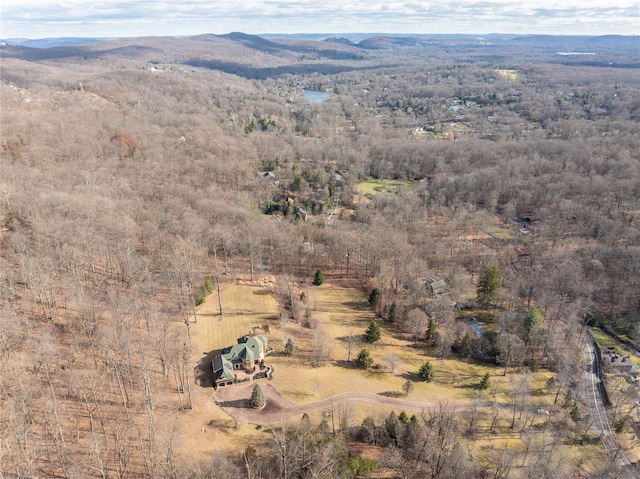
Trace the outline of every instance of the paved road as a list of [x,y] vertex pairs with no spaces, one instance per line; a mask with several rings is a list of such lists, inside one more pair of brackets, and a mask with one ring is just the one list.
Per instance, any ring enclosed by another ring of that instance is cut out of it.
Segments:
[[586,373],[587,393],[587,397],[594,422],[594,426],[606,451],[620,463],[624,466],[630,466],[631,464],[620,449],[615,437],[611,430],[603,402],[600,386],[600,380],[598,376],[599,368],[599,363],[597,355],[591,339],[587,339],[584,343],[583,348],[583,353],[587,367]]

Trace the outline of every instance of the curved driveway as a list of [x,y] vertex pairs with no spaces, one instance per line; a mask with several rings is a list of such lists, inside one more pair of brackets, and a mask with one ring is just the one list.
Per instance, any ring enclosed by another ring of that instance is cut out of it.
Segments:
[[[270,423],[321,410],[328,410],[350,402],[361,402],[394,408],[408,412],[421,412],[436,409],[438,405],[406,401],[370,393],[356,393],[350,392],[306,404],[294,404],[282,397],[275,388],[268,384],[261,385],[266,401],[265,409],[257,410],[249,407],[249,400],[253,387],[252,383],[219,389],[214,395],[219,405],[233,417],[244,422],[259,424]],[[448,405],[447,407],[459,410],[468,409],[474,405],[470,402],[462,402]]]

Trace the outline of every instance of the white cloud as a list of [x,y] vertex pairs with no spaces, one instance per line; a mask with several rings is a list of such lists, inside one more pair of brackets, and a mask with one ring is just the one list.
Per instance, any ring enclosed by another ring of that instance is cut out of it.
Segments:
[[243,31],[249,33],[352,32],[445,33],[499,33],[640,34],[640,4],[635,0],[577,0],[571,0],[550,4],[530,0],[430,1],[393,1],[389,2],[358,0],[297,0],[219,0],[173,0],[92,1],[88,0],[3,0],[1,10],[1,37],[92,36],[184,35],[203,33],[226,33],[230,31]]

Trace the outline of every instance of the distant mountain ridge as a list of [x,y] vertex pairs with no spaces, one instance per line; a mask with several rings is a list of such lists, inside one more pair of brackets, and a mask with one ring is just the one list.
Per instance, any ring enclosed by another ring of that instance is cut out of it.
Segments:
[[[545,44],[549,46],[581,43],[595,45],[609,45],[621,42],[627,45],[640,45],[640,37],[619,35],[559,35],[537,34],[526,35],[508,34],[403,34],[367,33],[331,35],[318,33],[310,34],[274,34],[256,35],[239,32],[232,32],[220,35],[204,34],[189,36],[171,36],[171,38],[195,39],[205,37],[214,37],[238,42],[256,50],[273,51],[283,48],[281,41],[296,41],[333,43],[366,49],[383,49],[400,47],[423,46],[428,44],[454,41],[476,43],[480,41],[498,42],[513,42],[535,44]],[[49,48],[90,44],[113,40],[124,39],[121,37],[48,37],[50,38],[30,39],[18,38],[0,39],[0,43],[7,45],[17,45],[30,48],[48,49]],[[153,37],[130,37],[129,41],[139,38],[155,38]]]
[[500,34],[478,35],[449,34],[445,35],[376,35],[355,41],[345,36],[328,36],[322,39],[296,38],[290,35],[283,38],[258,36],[237,31],[223,35],[204,34],[187,37],[141,37],[104,40],[96,38],[70,38],[31,40],[17,39],[0,42],[0,57],[35,62],[57,62],[69,60],[115,59],[131,62],[130,66],[146,68],[150,65],[165,65],[165,67],[153,67],[156,71],[167,67],[182,66],[215,70],[247,78],[258,79],[316,72],[329,74],[370,68],[369,62],[382,56],[390,67],[394,65],[396,54],[403,52],[423,54],[420,49],[451,60],[469,61],[468,51],[474,50],[473,61],[504,62],[524,52],[550,63],[621,68],[640,68],[640,36],[569,36]]
[[39,48],[44,49],[62,46],[69,46],[94,43],[116,39],[113,37],[104,37],[100,38],[96,37],[87,38],[81,37],[49,37],[51,38],[31,39],[13,39],[0,40],[0,43],[11,45],[18,45],[31,48]]

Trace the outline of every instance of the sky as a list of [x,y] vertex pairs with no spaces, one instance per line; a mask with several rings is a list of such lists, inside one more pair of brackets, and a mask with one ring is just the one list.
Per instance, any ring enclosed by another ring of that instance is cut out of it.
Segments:
[[252,34],[293,33],[450,33],[483,34],[493,33],[589,35],[619,34],[640,35],[640,0],[558,0],[551,2],[540,0],[431,0],[427,1],[325,0],[107,0],[2,0],[0,4],[0,38],[99,37],[174,36],[208,33],[220,34],[238,31]]

